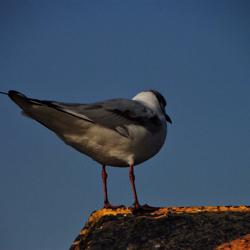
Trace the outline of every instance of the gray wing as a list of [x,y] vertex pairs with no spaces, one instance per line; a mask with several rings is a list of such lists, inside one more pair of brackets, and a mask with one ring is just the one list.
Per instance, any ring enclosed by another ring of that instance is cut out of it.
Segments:
[[152,110],[148,108],[136,101],[125,99],[118,99],[108,100],[103,102],[99,102],[91,104],[71,104],[58,102],[48,101],[43,101],[32,99],[32,101],[44,104],[61,111],[76,117],[87,121],[93,123],[112,129],[124,136],[127,137],[129,136],[128,125],[134,124],[144,126],[151,132],[156,131],[160,123],[159,119]]

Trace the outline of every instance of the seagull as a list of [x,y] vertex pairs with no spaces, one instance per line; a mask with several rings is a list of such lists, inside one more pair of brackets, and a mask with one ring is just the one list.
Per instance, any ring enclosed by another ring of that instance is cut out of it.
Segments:
[[141,92],[136,95],[131,99],[112,99],[89,104],[71,103],[66,103],[54,101],[42,100],[30,98],[19,92],[14,90],[0,93],[6,95],[21,108],[24,115],[33,119],[54,132],[63,141],[78,151],[90,157],[102,166],[102,177],[104,197],[104,208],[117,208],[111,204],[108,199],[106,166],[119,167],[129,167],[129,176],[134,198],[134,209],[139,209],[142,207],[138,200],[135,184],[134,166],[139,164],[149,159],[158,153],[165,141],[167,133],[167,123],[172,123],[171,118],[166,114],[165,109],[167,104],[165,99],[162,94],[155,90],[149,90]]

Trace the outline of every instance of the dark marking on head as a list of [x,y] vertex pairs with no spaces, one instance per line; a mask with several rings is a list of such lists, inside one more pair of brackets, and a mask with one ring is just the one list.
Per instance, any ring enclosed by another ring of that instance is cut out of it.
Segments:
[[165,109],[165,108],[167,105],[166,98],[165,100],[164,96],[157,91],[155,90],[148,90],[154,94],[158,101],[161,109],[162,111],[165,116],[167,122],[172,123],[172,121],[170,117],[166,114]]
[[163,95],[158,92],[159,91],[153,90],[148,90],[151,92],[155,95],[162,109],[164,110],[167,104],[166,100]]

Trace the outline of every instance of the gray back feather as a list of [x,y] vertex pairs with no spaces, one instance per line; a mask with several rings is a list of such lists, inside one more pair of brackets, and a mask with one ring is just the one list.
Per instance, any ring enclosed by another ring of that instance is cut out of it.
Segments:
[[144,126],[151,132],[155,131],[158,127],[160,123],[159,119],[155,113],[150,109],[138,102],[133,100],[123,99],[115,99],[106,101],[89,104],[72,104],[56,102],[48,102],[44,101],[43,103],[48,105],[61,111],[74,116],[81,119],[115,130],[119,133],[124,136],[130,136],[127,128],[128,125],[132,124]]

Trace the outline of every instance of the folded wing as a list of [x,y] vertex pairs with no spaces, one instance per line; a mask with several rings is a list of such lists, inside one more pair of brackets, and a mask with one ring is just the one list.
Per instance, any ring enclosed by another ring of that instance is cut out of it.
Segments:
[[[123,136],[128,137],[129,135],[128,126],[132,124],[144,126],[151,132],[157,129],[160,121],[153,111],[136,101],[124,99],[115,99],[89,104],[66,103],[51,101],[46,101],[29,98],[18,92],[14,91],[9,91],[10,98],[18,104],[24,111],[30,117],[37,120],[44,125],[43,117],[35,113],[42,112],[53,120],[53,114],[57,120],[60,117],[71,117],[71,119],[81,119],[88,123],[98,124],[98,125],[115,130]],[[47,125],[48,128],[51,128]]]

